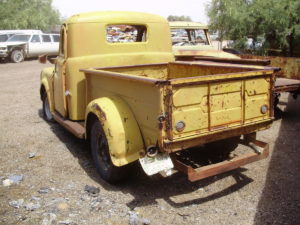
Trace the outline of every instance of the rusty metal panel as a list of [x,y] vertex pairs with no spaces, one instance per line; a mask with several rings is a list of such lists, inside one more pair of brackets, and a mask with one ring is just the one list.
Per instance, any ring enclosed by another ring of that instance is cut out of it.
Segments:
[[271,61],[270,65],[274,67],[278,67],[281,68],[281,71],[277,73],[277,76],[280,77],[288,78],[293,79],[300,79],[300,58],[289,57],[269,56],[264,56],[246,55],[242,55],[242,58],[247,59],[254,59],[265,60],[269,60]]
[[283,92],[290,91],[288,92],[296,91],[300,91],[300,80],[291,79],[281,78],[277,78],[275,84],[275,91],[278,92]]
[[[245,122],[248,123],[255,121],[257,121],[269,118],[270,114],[268,113],[271,107],[270,104],[270,78],[255,78],[257,79],[252,79],[245,81]],[[263,113],[262,111],[262,107],[263,107],[266,106],[268,110],[267,112]]]

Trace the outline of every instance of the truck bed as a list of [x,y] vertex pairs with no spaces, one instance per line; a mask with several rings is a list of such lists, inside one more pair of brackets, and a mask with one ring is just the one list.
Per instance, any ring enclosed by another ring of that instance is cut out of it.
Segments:
[[[272,93],[274,86],[274,68],[269,67],[242,65],[236,65],[208,62],[174,62],[166,64],[157,64],[102,68],[84,69],[87,85],[87,103],[104,95],[117,95],[125,99],[136,116],[145,140],[156,133],[154,140],[160,139],[160,145],[167,151],[175,151],[208,142],[233,136],[254,132],[259,129],[266,129],[273,120]],[[157,118],[161,114],[167,115],[166,121],[160,135],[157,135],[158,131]],[[183,122],[185,126],[183,130],[175,128],[179,122]],[[262,112],[262,108],[266,108],[266,112]],[[109,85],[110,93],[106,92]],[[95,90],[94,86],[100,87]]]

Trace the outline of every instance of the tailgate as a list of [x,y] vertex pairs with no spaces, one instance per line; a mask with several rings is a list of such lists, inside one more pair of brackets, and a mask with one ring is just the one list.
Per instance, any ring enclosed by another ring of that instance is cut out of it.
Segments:
[[170,108],[171,112],[172,130],[172,138],[174,140],[190,136],[203,136],[215,131],[245,126],[266,121],[272,119],[273,115],[272,106],[272,91],[274,87],[273,76],[273,70],[268,71],[263,70],[257,71],[211,76],[194,77],[190,79],[181,79],[171,80],[172,88],[172,105]]

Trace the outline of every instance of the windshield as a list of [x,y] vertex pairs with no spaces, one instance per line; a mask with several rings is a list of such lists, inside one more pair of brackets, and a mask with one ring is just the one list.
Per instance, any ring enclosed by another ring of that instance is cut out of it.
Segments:
[[11,37],[6,41],[15,42],[28,42],[30,38],[31,35],[15,35]]
[[178,46],[185,46],[204,45],[209,45],[209,42],[207,36],[207,31],[203,29],[173,29],[171,30],[172,36],[172,41],[173,45]]

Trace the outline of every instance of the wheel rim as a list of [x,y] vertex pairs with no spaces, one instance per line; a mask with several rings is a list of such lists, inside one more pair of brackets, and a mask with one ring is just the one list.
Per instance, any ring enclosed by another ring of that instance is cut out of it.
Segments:
[[50,120],[52,119],[52,116],[49,105],[48,99],[46,96],[45,100],[45,104],[44,102],[45,106],[45,114],[47,119]]
[[23,55],[21,51],[17,51],[14,55],[14,58],[15,62],[21,62],[23,59]]
[[99,134],[98,139],[98,145],[97,153],[98,157],[102,163],[103,169],[108,170],[110,166],[110,162],[111,162],[109,154],[108,145],[106,138],[101,134]]

